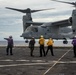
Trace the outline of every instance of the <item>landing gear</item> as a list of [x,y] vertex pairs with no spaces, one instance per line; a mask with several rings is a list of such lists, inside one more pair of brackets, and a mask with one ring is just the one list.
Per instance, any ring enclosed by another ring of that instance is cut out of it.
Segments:
[[28,43],[29,42],[27,38],[25,41],[25,43]]
[[66,38],[64,38],[63,44],[68,44],[68,42]]

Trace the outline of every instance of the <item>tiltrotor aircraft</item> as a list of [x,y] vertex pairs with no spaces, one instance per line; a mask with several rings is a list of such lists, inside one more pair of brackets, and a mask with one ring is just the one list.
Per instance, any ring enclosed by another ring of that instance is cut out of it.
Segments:
[[[45,37],[43,38],[47,38],[45,39],[52,37],[50,38],[58,39],[69,38],[73,38],[74,35],[72,35],[76,33],[75,29],[76,31],[76,26],[75,25],[73,21],[72,23],[74,16],[75,18],[74,14],[75,16],[75,13],[73,13],[72,18],[59,21],[55,22],[41,23],[42,22],[37,23],[39,22],[33,22],[32,20],[31,13],[38,12],[38,11],[49,10],[47,9],[37,10],[33,10],[29,9],[29,8],[24,10],[18,9],[7,7],[5,8],[9,9],[14,10],[24,13],[25,13],[27,14],[23,16],[23,32],[21,36],[22,37],[25,39],[30,39],[31,37],[35,37],[36,39],[40,39],[38,38],[42,35]],[[69,26],[72,26],[72,28],[67,27]],[[74,4],[73,4],[74,6],[76,5]],[[74,20],[75,22],[75,19]]]
[[[75,8],[72,12],[72,17],[70,17],[70,21],[72,28],[73,36],[75,36],[76,34],[76,2],[68,2],[55,0],[50,0],[53,1],[64,3],[73,5]],[[66,26],[67,26],[67,25],[66,24]]]

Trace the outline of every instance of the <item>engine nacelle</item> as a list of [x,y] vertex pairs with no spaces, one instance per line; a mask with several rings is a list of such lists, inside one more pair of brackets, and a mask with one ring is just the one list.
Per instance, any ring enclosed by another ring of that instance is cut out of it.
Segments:
[[76,10],[73,10],[72,15],[72,26],[73,34],[76,35]]
[[23,16],[23,33],[25,31],[27,27],[31,25],[32,24],[27,24],[27,21],[32,21],[31,14],[29,12],[28,14]]

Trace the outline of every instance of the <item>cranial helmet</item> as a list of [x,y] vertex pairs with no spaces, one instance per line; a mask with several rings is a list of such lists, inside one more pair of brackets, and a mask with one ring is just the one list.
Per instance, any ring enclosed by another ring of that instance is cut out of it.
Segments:
[[43,35],[42,35],[39,37],[43,37]]
[[9,36],[9,38],[12,38],[12,36]]

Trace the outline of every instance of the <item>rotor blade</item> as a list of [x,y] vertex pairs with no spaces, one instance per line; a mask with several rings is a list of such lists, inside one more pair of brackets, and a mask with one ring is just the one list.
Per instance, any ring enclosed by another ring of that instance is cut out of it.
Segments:
[[64,3],[70,4],[76,6],[76,3],[72,2],[66,2],[64,1],[52,0],[53,1]]
[[17,11],[24,13],[28,12],[27,11],[27,9],[24,10],[18,9],[7,7],[4,8],[9,9]]
[[40,11],[49,10],[55,9],[53,8],[48,8],[50,9],[45,9],[35,10],[31,10],[32,13]]
[[17,11],[24,13],[32,13],[40,11],[49,10],[53,9],[55,8],[44,9],[36,10],[32,10],[29,8],[23,10],[14,8],[7,7],[5,8]]

